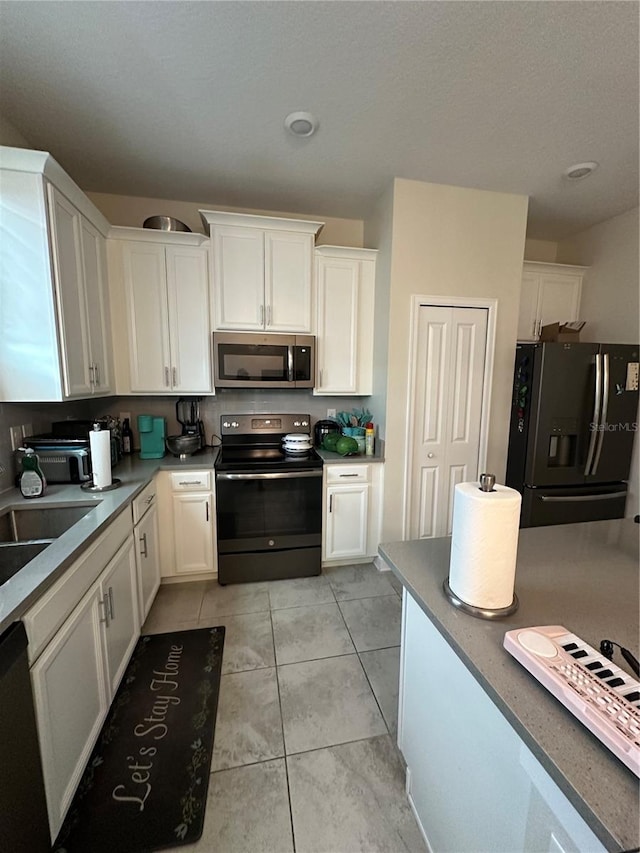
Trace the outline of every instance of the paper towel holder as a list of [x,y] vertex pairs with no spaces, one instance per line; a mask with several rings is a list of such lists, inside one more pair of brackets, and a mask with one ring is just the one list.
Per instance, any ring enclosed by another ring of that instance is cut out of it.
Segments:
[[121,480],[117,478],[112,478],[112,481],[110,485],[102,487],[93,485],[93,483],[91,480],[86,482],[81,485],[81,488],[86,491],[97,492],[103,492],[111,490],[118,488],[121,484]]
[[502,618],[513,614],[519,608],[519,602],[516,594],[514,593],[513,600],[511,604],[505,607],[492,609],[475,606],[461,600],[451,589],[447,577],[443,582],[443,589],[447,598],[453,606],[472,616],[490,620]]
[[[443,588],[445,595],[453,606],[472,616],[489,620],[502,618],[513,614],[519,608],[519,602],[517,596],[514,591],[513,599],[510,605],[502,608],[484,608],[469,604],[458,597],[452,590],[447,577],[443,582]],[[486,492],[490,492],[495,491],[495,485],[496,479],[495,475],[487,473],[482,473],[479,478],[480,490]]]

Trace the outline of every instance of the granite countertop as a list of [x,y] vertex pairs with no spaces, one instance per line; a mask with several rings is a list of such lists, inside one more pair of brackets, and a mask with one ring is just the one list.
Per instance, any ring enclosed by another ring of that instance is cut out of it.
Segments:
[[[638,527],[629,519],[525,529],[520,531],[515,587],[521,605],[514,615],[495,621],[480,620],[453,607],[443,594],[442,583],[448,574],[451,538],[385,543],[380,546],[379,553],[581,815],[609,850],[627,850],[640,846],[638,779],[502,647],[504,632],[520,627],[561,624],[598,650],[600,639],[610,638],[637,653],[639,637],[638,603],[639,599]],[[616,656],[615,663],[633,676],[629,667]]]
[[142,460],[135,454],[120,461],[113,471],[113,477],[121,480],[121,486],[111,491],[96,493],[82,490],[78,484],[50,484],[43,498],[25,500],[17,488],[0,493],[0,513],[7,508],[32,509],[39,507],[79,504],[95,506],[87,515],[54,541],[15,575],[0,587],[0,633],[25,613],[29,608],[81,554],[88,546],[133,500],[159,470],[204,469],[213,468],[218,452],[218,448],[207,448],[183,460],[169,455],[157,460]]

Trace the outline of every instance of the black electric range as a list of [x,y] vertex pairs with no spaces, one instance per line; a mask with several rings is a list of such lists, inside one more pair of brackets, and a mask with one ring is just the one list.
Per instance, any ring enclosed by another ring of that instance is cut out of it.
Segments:
[[310,415],[280,414],[249,414],[221,416],[221,449],[215,464],[218,565],[218,582],[223,584],[310,576],[320,574],[321,565],[322,519],[322,460],[313,448],[304,453],[285,453],[282,448],[282,438],[291,433],[310,435]]

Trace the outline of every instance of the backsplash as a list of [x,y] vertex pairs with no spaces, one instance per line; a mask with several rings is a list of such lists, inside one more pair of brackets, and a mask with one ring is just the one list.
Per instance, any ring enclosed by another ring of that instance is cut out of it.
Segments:
[[[167,435],[180,434],[175,409],[177,397],[141,397],[127,396],[103,398],[64,403],[28,404],[0,403],[0,469],[0,492],[13,487],[16,473],[9,432],[10,427],[31,423],[34,434],[50,431],[52,421],[70,418],[89,418],[103,415],[130,416],[135,448],[139,447],[136,416],[143,414],[166,417],[167,423]],[[200,416],[204,424],[206,441],[209,445],[219,443],[220,415],[231,414],[285,412],[310,414],[312,425],[317,420],[327,418],[327,408],[349,411],[369,407],[369,398],[357,397],[317,397],[309,390],[265,391],[261,389],[219,389],[216,396],[203,396],[200,403]],[[373,412],[374,423],[382,413]]]

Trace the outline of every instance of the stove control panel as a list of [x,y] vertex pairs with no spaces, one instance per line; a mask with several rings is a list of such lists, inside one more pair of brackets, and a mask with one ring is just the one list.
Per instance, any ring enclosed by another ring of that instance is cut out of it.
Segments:
[[221,436],[235,434],[245,436],[260,436],[284,434],[294,431],[309,432],[310,428],[310,414],[254,414],[241,415],[222,415],[220,420],[221,426]]

